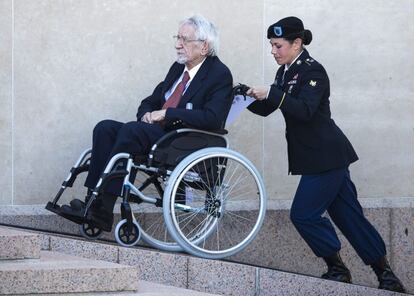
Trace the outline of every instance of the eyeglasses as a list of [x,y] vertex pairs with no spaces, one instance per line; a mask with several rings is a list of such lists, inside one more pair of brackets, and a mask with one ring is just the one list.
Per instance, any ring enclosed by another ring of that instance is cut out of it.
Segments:
[[174,35],[173,38],[175,42],[178,42],[179,41],[183,43],[183,44],[187,44],[193,42],[202,42],[206,40],[198,39],[189,39],[188,37],[179,35]]

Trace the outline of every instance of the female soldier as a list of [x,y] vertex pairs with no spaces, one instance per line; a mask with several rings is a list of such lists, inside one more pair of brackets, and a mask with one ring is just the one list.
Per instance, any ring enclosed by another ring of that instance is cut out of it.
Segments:
[[257,100],[247,108],[252,112],[266,117],[277,109],[281,109],[286,123],[286,136],[288,147],[289,173],[302,175],[292,205],[290,217],[297,230],[315,254],[326,262],[328,270],[321,278],[351,283],[351,274],[339,256],[341,246],[331,222],[321,215],[327,210],[332,220],[342,232],[365,263],[373,268],[379,280],[379,288],[395,291],[404,292],[404,287],[392,271],[385,257],[386,253],[385,245],[380,235],[365,217],[358,201],[355,187],[350,177],[348,166],[358,158],[350,142],[331,118],[329,103],[330,89],[328,76],[323,66],[313,59],[305,48],[312,40],[311,31],[305,30],[301,20],[295,17],[288,17],[280,20],[268,28],[267,37],[270,41],[272,54],[280,67],[277,72],[275,81],[270,87],[253,87],[246,93]]

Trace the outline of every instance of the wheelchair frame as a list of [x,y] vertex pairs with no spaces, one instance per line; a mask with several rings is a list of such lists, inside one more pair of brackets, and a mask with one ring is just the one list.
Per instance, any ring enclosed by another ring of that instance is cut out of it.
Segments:
[[[111,158],[79,217],[68,216],[61,212],[58,202],[65,190],[73,185],[78,175],[89,170],[91,149],[84,150],[71,170],[52,202],[47,203],[45,208],[80,225],[80,231],[83,236],[90,239],[97,239],[103,231],[87,219],[88,210],[99,195],[103,193],[109,182],[115,179],[123,178],[121,210],[121,220],[117,224],[115,230],[115,239],[120,245],[130,247],[136,245],[142,237],[145,242],[156,248],[168,251],[185,251],[196,256],[212,259],[218,259],[233,255],[245,248],[258,233],[265,217],[266,205],[266,192],[261,176],[252,163],[245,157],[239,153],[230,149],[225,135],[228,131],[222,130],[213,132],[189,128],[181,128],[167,133],[153,145],[147,157],[133,157],[127,153],[118,153]],[[163,222],[159,220],[148,226],[146,222],[138,222],[130,203],[145,204],[162,208]],[[192,143],[194,147],[171,153],[171,147],[184,145],[182,141],[193,140],[198,137],[204,141]],[[145,179],[138,188],[133,184],[138,173],[145,174]],[[238,85],[232,93],[245,95],[248,86]],[[149,196],[143,192],[151,186],[155,187],[158,197]],[[125,169],[120,170],[116,167],[120,160],[126,161]],[[154,225],[161,229],[150,233],[149,229]],[[212,142],[205,145],[204,140]]]

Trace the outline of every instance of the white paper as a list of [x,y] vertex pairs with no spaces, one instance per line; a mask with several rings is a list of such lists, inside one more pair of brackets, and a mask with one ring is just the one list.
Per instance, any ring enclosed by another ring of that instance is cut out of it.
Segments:
[[246,96],[246,100],[243,95],[238,95],[234,97],[232,105],[226,121],[226,127],[234,122],[236,118],[238,118],[242,111],[246,109],[248,105],[249,105],[256,100],[252,97]]
[[185,186],[185,192],[186,202],[191,203],[189,202],[193,202],[194,198],[194,193],[193,188],[189,187],[190,186]]

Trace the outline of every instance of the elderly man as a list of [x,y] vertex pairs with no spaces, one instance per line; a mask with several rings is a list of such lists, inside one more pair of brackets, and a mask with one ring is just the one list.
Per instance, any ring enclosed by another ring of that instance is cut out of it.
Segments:
[[[105,120],[98,123],[93,132],[93,138],[92,153],[88,175],[85,184],[89,192],[96,186],[100,176],[111,157],[120,152],[125,152],[134,155],[146,155],[153,144],[178,122],[182,122],[187,125],[195,128],[209,130],[219,129],[223,126],[232,101],[231,94],[233,82],[231,72],[217,57],[218,43],[218,36],[215,26],[210,22],[201,16],[194,16],[181,21],[175,40],[175,47],[177,54],[176,62],[170,68],[163,82],[158,84],[151,95],[142,101],[137,113],[137,121],[123,123],[111,120]],[[106,231],[110,231],[113,223],[113,208],[116,200],[121,190],[121,182],[112,182],[106,193],[98,197],[88,212],[88,218],[97,226]],[[75,199],[70,202],[70,206],[64,205],[61,209],[65,215],[78,217],[82,215],[85,204],[82,200]],[[191,109],[185,108],[188,103],[193,104]]]

